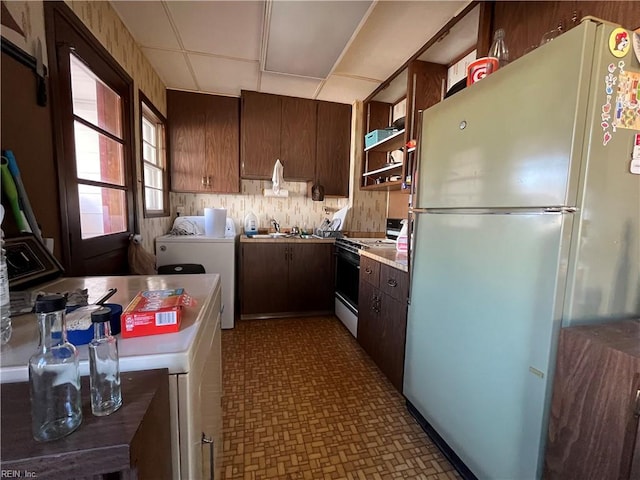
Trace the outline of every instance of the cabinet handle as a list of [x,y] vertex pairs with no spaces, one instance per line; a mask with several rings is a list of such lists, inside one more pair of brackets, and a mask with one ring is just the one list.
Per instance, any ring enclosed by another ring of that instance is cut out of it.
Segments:
[[209,176],[205,177],[207,178],[207,187],[210,187],[211,185],[211,177]]
[[366,267],[365,269],[365,273],[368,274],[372,274],[372,269],[370,267]]
[[398,285],[397,281],[395,279],[391,278],[387,281],[388,286],[393,287],[397,287]]
[[284,252],[284,257],[285,261],[288,261],[289,256],[288,253],[288,247],[285,247]]
[[635,401],[634,416],[636,417],[640,417],[640,390],[639,388],[636,392]]
[[161,245],[160,247],[160,251],[164,251],[163,252],[167,250],[167,247],[165,245]]
[[214,468],[214,441],[211,437],[207,437],[203,431],[202,433],[201,444],[206,445],[204,444],[209,444],[209,456],[210,476],[210,480],[214,480],[215,475]]
[[203,176],[201,182],[203,186],[206,186],[207,184],[207,177]]

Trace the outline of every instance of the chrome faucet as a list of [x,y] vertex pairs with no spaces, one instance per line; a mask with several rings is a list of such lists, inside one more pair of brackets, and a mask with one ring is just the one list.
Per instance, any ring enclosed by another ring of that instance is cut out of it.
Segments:
[[270,221],[273,227],[277,233],[280,233],[280,225],[273,217]]

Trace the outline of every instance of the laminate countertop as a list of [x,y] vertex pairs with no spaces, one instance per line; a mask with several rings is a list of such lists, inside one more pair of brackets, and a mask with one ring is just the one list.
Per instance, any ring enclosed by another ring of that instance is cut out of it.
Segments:
[[282,236],[276,237],[268,235],[257,235],[249,238],[245,235],[240,235],[240,243],[301,243],[305,244],[316,243],[335,243],[335,238],[330,238],[310,237],[306,238]]
[[[218,274],[193,275],[177,275],[78,277],[61,278],[35,288],[35,290],[50,293],[62,293],[87,288],[89,293],[89,303],[95,302],[110,288],[117,288],[117,293],[109,299],[109,303],[121,304],[124,309],[139,291],[143,291],[182,288],[196,300],[196,306],[183,307],[180,332],[129,338],[123,338],[118,334],[119,363],[121,372],[163,368],[167,368],[170,374],[188,373],[194,356],[201,341],[206,341],[200,333],[204,331],[211,305],[220,294],[220,279]],[[0,382],[4,383],[28,381],[28,359],[37,351],[39,335],[35,314],[12,317],[13,334],[9,342],[0,349]],[[87,345],[79,345],[80,375],[89,375]],[[219,314],[212,320],[219,319]]]
[[408,272],[408,256],[406,252],[398,252],[394,246],[388,247],[378,247],[360,250],[360,255],[367,257],[405,272]]

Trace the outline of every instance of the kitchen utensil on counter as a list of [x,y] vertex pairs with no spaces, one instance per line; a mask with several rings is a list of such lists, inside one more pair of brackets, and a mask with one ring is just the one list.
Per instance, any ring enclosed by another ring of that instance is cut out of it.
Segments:
[[[91,314],[102,307],[108,299],[112,297],[117,291],[116,287],[110,289],[93,304],[77,307],[67,307],[66,321],[67,329],[67,335],[70,342],[75,345],[81,345],[88,344],[93,337],[93,327],[91,323]],[[115,304],[107,304],[112,306],[115,314],[111,322],[111,330],[114,335],[120,332],[120,315],[122,312],[122,306]],[[60,336],[60,331],[54,331],[54,335]]]

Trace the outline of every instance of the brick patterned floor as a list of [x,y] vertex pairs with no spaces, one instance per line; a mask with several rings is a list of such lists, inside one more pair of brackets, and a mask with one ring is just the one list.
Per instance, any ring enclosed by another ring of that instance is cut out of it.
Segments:
[[321,317],[237,322],[235,329],[223,331],[223,478],[249,480],[260,479],[307,480],[456,479],[460,478],[406,410],[404,400],[359,346],[355,340],[335,317]]

